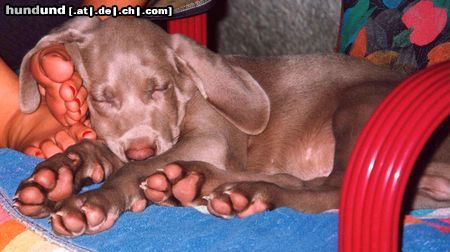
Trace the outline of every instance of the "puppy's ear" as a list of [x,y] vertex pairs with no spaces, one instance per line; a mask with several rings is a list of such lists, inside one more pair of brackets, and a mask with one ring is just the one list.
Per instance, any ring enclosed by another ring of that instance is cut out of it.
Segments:
[[182,63],[195,84],[205,99],[221,114],[243,132],[252,135],[260,134],[266,127],[269,120],[270,112],[270,102],[267,95],[256,80],[245,70],[237,66],[231,64],[221,56],[212,52],[193,41],[181,35],[176,34],[170,36],[170,42],[178,61]]
[[32,75],[30,64],[32,56],[39,51],[51,45],[58,44],[63,44],[71,57],[74,64],[77,68],[77,71],[81,71],[80,75],[83,77],[85,71],[83,68],[79,51],[78,46],[85,41],[86,33],[97,25],[101,21],[97,18],[79,17],[71,19],[60,27],[53,30],[39,41],[34,48],[27,53],[22,60],[19,79],[19,92],[20,108],[23,113],[30,113],[36,110],[40,103],[40,96],[37,84]]

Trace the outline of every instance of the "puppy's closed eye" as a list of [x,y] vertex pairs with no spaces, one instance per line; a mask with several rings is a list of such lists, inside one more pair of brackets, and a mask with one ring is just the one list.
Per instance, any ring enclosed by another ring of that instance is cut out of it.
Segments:
[[148,90],[146,92],[148,95],[149,99],[156,100],[161,99],[166,91],[168,90],[170,86],[171,86],[169,81],[166,81],[161,84],[151,85],[150,86]]
[[100,104],[108,104],[112,105],[114,104],[114,100],[110,98],[102,97],[92,97],[92,101],[95,103]]
[[95,105],[101,109],[107,109],[111,108],[116,107],[119,105],[116,98],[112,92],[111,91],[111,90],[106,89],[102,91],[104,92],[100,92],[100,94],[97,94],[93,93],[91,97],[92,97],[92,101],[94,104]]

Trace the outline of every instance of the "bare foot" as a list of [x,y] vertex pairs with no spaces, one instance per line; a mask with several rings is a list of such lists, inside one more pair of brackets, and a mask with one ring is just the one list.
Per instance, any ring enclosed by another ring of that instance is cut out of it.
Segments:
[[[78,73],[74,71],[74,67],[72,62],[63,45],[54,45],[44,49],[33,56],[31,66],[33,75],[39,85],[39,90],[45,101],[42,106],[46,106],[56,120],[64,126],[53,134],[42,138],[23,150],[27,154],[42,158],[47,158],[63,151],[83,138],[96,139],[96,134],[90,127],[87,117],[87,104],[86,102],[87,92]],[[41,119],[46,121],[46,118]]]
[[63,45],[53,45],[42,50],[34,55],[31,62],[31,68],[33,76],[39,84],[39,89],[50,111],[57,120],[64,126],[69,126],[86,121],[87,107],[86,101],[87,91],[83,86],[82,81],[78,73],[74,71],[74,67],[70,57],[67,53]]
[[65,151],[67,148],[83,139],[96,139],[96,133],[86,125],[78,123],[67,128],[62,129],[52,136],[48,138],[34,144],[28,147],[23,150],[24,153],[29,155],[41,158],[47,158],[51,157],[56,154]]

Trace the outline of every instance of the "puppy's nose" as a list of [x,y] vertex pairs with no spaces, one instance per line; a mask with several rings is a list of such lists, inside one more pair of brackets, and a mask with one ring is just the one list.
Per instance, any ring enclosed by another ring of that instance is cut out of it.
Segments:
[[130,160],[138,161],[140,160],[144,160],[155,155],[156,151],[155,150],[156,148],[152,146],[148,145],[131,145],[125,152],[126,157]]

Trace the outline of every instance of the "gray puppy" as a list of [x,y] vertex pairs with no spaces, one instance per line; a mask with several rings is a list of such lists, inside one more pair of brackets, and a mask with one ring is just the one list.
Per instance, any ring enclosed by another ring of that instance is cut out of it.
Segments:
[[[21,183],[16,196],[19,210],[26,215],[37,217],[51,216],[54,232],[68,236],[96,233],[111,227],[120,214],[125,210],[141,211],[150,203],[206,208],[212,214],[226,218],[236,215],[242,217],[280,206],[291,207],[302,211],[315,212],[337,207],[344,168],[359,132],[371,113],[390,90],[403,79],[399,74],[383,69],[361,60],[339,55],[315,56],[299,56],[257,59],[234,56],[220,56],[180,35],[169,35],[157,26],[144,20],[125,18],[109,19],[103,22],[87,18],[75,18],[42,39],[25,57],[21,68],[20,85],[21,109],[30,113],[38,107],[41,97],[30,72],[29,61],[32,55],[46,46],[57,43],[64,44],[84,82],[89,94],[88,100],[91,122],[100,140],[96,141],[86,140],[39,164],[32,176]],[[437,207],[450,205],[449,141],[448,136],[427,167],[426,174],[419,183],[419,192],[413,207]],[[105,181],[99,189],[77,194],[84,185]]]

